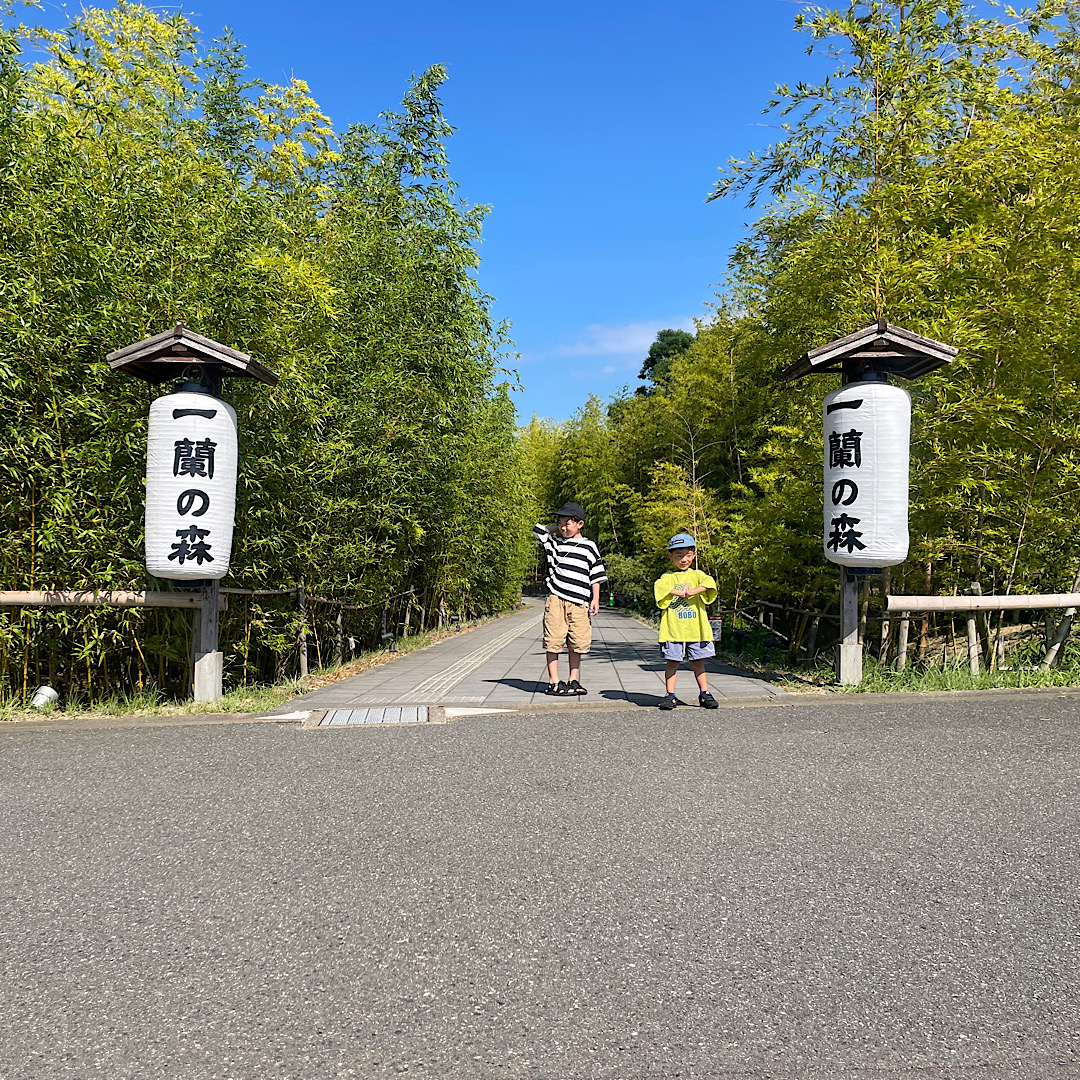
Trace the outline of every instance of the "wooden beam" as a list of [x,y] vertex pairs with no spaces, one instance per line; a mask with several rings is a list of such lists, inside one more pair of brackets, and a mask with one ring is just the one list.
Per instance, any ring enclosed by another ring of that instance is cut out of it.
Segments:
[[993,595],[973,596],[911,596],[893,595],[885,598],[884,610],[890,613],[945,611],[983,611],[1045,609],[1080,607],[1080,594],[1076,593],[1061,594],[1044,594],[997,596]]
[[[44,591],[0,591],[0,606],[29,607],[64,606],[153,607],[200,608],[202,603],[201,592],[190,593],[157,591],[48,590]],[[223,595],[220,600],[220,608],[225,609],[228,603]]]

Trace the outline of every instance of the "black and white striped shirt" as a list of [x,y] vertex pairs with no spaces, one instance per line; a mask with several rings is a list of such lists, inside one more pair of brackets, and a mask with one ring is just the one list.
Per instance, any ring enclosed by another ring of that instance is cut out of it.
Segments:
[[549,593],[575,604],[590,604],[592,597],[592,585],[607,581],[606,572],[596,545],[585,537],[567,538],[551,534],[546,525],[538,524],[534,528],[534,534],[544,549],[548,565],[546,582]]

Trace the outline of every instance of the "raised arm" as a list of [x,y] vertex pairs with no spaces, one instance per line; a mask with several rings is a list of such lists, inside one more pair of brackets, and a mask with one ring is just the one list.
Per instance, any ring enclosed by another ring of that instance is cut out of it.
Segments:
[[541,523],[537,523],[533,528],[533,535],[546,551],[550,551],[554,550],[554,541],[550,527]]

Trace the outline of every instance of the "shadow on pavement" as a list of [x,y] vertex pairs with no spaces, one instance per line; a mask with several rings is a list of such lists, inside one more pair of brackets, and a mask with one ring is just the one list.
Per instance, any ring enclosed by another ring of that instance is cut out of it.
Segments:
[[661,699],[659,695],[636,692],[627,692],[619,690],[605,690],[599,692],[598,696],[607,700],[615,700],[622,701],[642,707],[656,707]]
[[596,692],[592,691],[586,695],[577,695],[551,696],[544,694],[548,683],[544,681],[539,682],[514,678],[485,680],[488,684],[512,687],[527,694],[538,694],[546,700],[557,701],[583,701],[590,697],[603,699],[607,701],[618,701],[642,707],[655,707],[661,698],[655,694],[628,692],[618,689],[607,689]]
[[514,678],[499,679],[483,680],[491,685],[502,685],[514,688],[530,694],[534,693],[543,694],[547,687],[546,681],[526,680]]
[[[662,657],[646,660],[642,660],[641,647],[628,643],[595,642],[591,655],[604,658],[616,663],[632,664],[642,671],[661,672],[665,670],[665,662]],[[738,677],[753,680],[757,677],[741,669],[734,667],[715,658],[710,658],[705,661],[705,670],[711,674]]]

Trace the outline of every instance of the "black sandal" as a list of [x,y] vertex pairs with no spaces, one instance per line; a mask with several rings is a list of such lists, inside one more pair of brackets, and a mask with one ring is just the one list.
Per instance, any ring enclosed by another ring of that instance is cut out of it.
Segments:
[[583,696],[588,694],[587,689],[582,686],[578,680],[571,680],[567,686],[567,694],[574,696]]
[[560,681],[559,683],[549,683],[544,693],[549,696],[567,696],[570,692],[565,682]]

